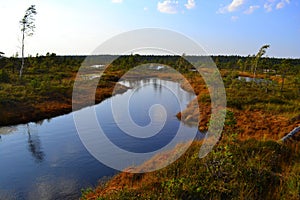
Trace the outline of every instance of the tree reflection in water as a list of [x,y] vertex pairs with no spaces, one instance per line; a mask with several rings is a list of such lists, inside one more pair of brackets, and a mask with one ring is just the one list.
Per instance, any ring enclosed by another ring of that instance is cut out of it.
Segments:
[[31,134],[31,130],[29,124],[27,124],[28,142],[28,149],[31,153],[36,162],[40,163],[41,162],[44,160],[45,155],[43,151],[42,152],[41,143],[39,137],[37,134]]

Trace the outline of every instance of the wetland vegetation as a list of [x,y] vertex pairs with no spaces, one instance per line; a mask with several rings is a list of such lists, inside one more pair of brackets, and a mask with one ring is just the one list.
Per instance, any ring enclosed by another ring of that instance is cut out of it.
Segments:
[[[159,198],[180,199],[200,199],[205,198],[222,199],[226,198],[241,199],[299,199],[300,190],[299,135],[284,143],[276,142],[281,138],[300,125],[300,59],[261,58],[257,66],[255,77],[251,65],[253,57],[227,56],[214,56],[213,59],[220,71],[223,78],[227,96],[227,118],[222,139],[210,154],[205,159],[197,159],[197,152],[201,145],[201,141],[195,141],[188,151],[177,161],[171,165],[156,172],[145,174],[132,174],[120,173],[107,182],[93,189],[84,189],[82,195],[82,199],[155,199]],[[91,66],[98,65],[109,65],[97,86],[96,103],[112,95],[113,89],[120,77],[134,66],[150,63],[158,63],[173,67],[185,76],[195,91],[202,115],[199,124],[199,130],[206,131],[209,123],[210,109],[210,97],[205,83],[199,74],[195,72],[193,65],[197,66],[201,65],[201,59],[196,56],[191,56],[186,59],[179,56],[151,56],[131,55],[118,57],[114,56],[94,56],[84,62],[85,56],[58,56],[48,53],[48,55],[25,58],[25,65],[23,75],[20,80],[18,70],[22,59],[16,57],[0,59],[0,88],[1,126],[37,121],[72,112],[72,88],[76,74],[83,62],[90,74],[97,74],[99,69]],[[171,73],[164,73],[160,70],[154,70],[150,76],[173,80],[177,80],[175,75]],[[246,81],[237,77],[259,78],[267,81]],[[184,112],[190,113],[193,118],[192,101]],[[157,156],[168,157],[167,154],[176,153],[176,149]],[[187,60],[194,62],[188,64]],[[114,59],[113,63],[108,62]]]

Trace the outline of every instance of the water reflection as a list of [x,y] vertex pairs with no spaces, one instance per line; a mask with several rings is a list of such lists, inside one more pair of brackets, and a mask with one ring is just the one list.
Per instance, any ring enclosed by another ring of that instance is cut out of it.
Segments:
[[[67,114],[50,120],[46,120],[26,125],[20,125],[12,127],[6,127],[0,128],[0,134],[2,143],[0,138],[0,200],[5,199],[78,199],[80,195],[80,189],[95,185],[98,179],[104,176],[111,176],[115,174],[115,170],[107,167],[100,163],[90,155],[83,145],[77,134],[72,114]],[[183,89],[176,83],[158,79],[152,79],[124,81],[133,88],[140,88],[139,95],[133,95],[130,110],[133,121],[142,126],[149,124],[150,119],[148,114],[149,109],[153,103],[164,105],[168,111],[169,122],[160,135],[150,140],[135,139],[121,133],[113,120],[111,113],[111,102],[114,97],[121,106],[129,93],[124,93],[111,98],[94,107],[98,118],[99,122],[103,123],[103,129],[110,133],[108,136],[113,143],[124,149],[132,150],[132,152],[148,152],[158,149],[168,143],[174,136],[177,129],[180,124],[175,115],[179,110],[178,103],[185,105],[195,97],[190,93],[179,91]],[[162,120],[160,110],[153,109],[153,122],[158,122]],[[185,135],[177,139],[179,141],[186,141],[189,136]],[[106,156],[113,151],[107,147],[102,153],[107,153]],[[170,98],[177,93],[178,99]],[[122,120],[121,123],[127,126],[126,121]],[[127,161],[130,164],[138,164]],[[189,130],[186,124],[185,129]],[[145,110],[145,105],[149,105]]]
[[3,135],[9,134],[18,130],[17,129],[16,127],[0,127],[0,136]]
[[59,178],[51,176],[46,176],[42,177],[38,177],[30,190],[28,199],[50,199],[48,200],[55,199],[77,199],[79,195],[78,187],[79,187],[78,183],[75,179],[71,178],[67,178],[63,177]]
[[16,200],[18,199],[15,191],[9,190],[1,190],[0,188],[0,199],[3,200],[1,199],[6,200]]
[[127,87],[131,88],[135,88],[135,92],[139,92],[145,85],[152,85],[156,95],[156,93],[161,95],[164,86],[171,88],[173,88],[177,95],[179,99],[179,101],[184,101],[185,98],[191,99],[193,98],[193,94],[188,92],[184,92],[180,84],[176,84],[176,86],[175,86],[169,81],[161,79],[152,78],[148,79],[147,78],[145,79],[140,80],[136,79],[124,79],[119,81],[119,83]]
[[261,78],[254,78],[250,77],[238,76],[238,77],[237,79],[241,81],[249,82],[262,83],[268,83],[272,82],[272,81]]
[[16,127],[0,127],[0,142],[2,142],[2,136],[10,134],[18,130],[17,129]]
[[41,162],[44,160],[45,155],[43,151],[42,152],[41,143],[39,137],[37,134],[32,135],[31,130],[29,124],[27,124],[28,143],[28,149],[31,153],[36,162],[40,163]]
[[162,87],[161,80],[159,80],[159,84],[157,79],[156,79],[153,80],[153,85],[155,92],[159,92],[160,95],[162,91]]

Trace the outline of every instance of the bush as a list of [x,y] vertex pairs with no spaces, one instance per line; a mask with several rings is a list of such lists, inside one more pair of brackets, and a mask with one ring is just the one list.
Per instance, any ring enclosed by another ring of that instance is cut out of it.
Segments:
[[[199,150],[201,143],[194,143],[188,151],[178,160],[164,169],[152,173],[144,174],[142,178],[138,180],[133,179],[133,176],[117,176],[109,181],[104,187],[83,194],[83,197],[92,196],[96,198],[86,198],[89,199],[128,199],[227,199],[299,199],[299,176],[300,172],[298,151],[294,148],[272,141],[258,141],[254,139],[243,141],[236,140],[236,141],[229,140],[224,137],[208,156],[202,159],[198,159]],[[101,191],[109,191],[110,187],[115,188],[119,186],[123,188],[110,193],[101,193]],[[228,120],[233,117],[233,113],[229,112],[227,116]]]
[[40,81],[39,81],[35,79],[34,79],[30,81],[30,86],[35,89],[40,87]]
[[9,83],[10,82],[10,78],[8,73],[4,70],[2,70],[4,69],[0,70],[0,82],[5,83]]

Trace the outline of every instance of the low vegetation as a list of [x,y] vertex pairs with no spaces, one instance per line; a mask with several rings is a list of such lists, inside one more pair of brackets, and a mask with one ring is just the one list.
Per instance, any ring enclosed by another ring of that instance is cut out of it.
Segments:
[[[242,141],[238,139],[238,134],[236,124],[236,120],[230,111],[228,112],[225,129],[222,139],[208,156],[200,160],[198,156],[202,141],[195,141],[184,155],[178,160],[164,169],[150,173],[142,174],[138,174],[120,173],[107,182],[98,185],[95,189],[89,188],[82,191],[82,199],[171,199],[292,199],[299,199],[300,191],[300,157],[299,144],[295,143],[291,144],[282,144],[272,140],[259,141],[254,139],[250,139]],[[177,153],[175,148],[174,151],[168,152],[159,156],[167,158],[172,154]],[[146,164],[152,164],[150,159]]]
[[[216,56],[212,58],[221,72],[223,78],[227,96],[227,119],[222,138],[209,155],[202,160],[197,157],[202,141],[195,141],[185,154],[178,160],[166,168],[152,173],[142,174],[133,174],[121,173],[95,188],[84,189],[82,193],[82,199],[300,199],[300,165],[299,136],[286,143],[276,142],[300,124],[300,59],[258,58],[254,56],[243,57],[237,56]],[[207,130],[210,118],[210,97],[205,83],[192,66],[202,66],[201,57],[193,56],[186,57],[172,56],[142,56],[138,55],[122,56],[116,60],[116,56],[93,56],[84,61],[85,57],[77,56],[58,56],[49,53],[45,56],[29,57],[25,59],[24,70],[22,78],[18,77],[22,59],[16,57],[0,59],[0,126],[25,123],[61,115],[72,111],[72,89],[76,74],[82,62],[92,75],[100,72],[96,69],[87,67],[98,64],[108,65],[113,60],[98,85],[96,96],[96,103],[110,96],[119,78],[134,66],[150,63],[158,63],[173,67],[186,77],[198,96],[183,112],[187,112],[190,117],[195,117],[193,110],[193,104],[198,102],[201,113],[199,128],[202,132]],[[159,72],[150,75],[176,80],[174,74]],[[249,81],[240,77],[255,78]],[[165,154],[176,153],[176,149],[172,152],[165,152]],[[177,117],[184,121],[179,113]],[[193,63],[188,63],[186,59]],[[167,155],[157,155],[167,157]]]
[[[74,81],[78,70],[85,58],[82,56],[58,56],[49,53],[45,56],[39,56],[26,58],[22,78],[19,77],[19,71],[21,64],[21,58],[4,58],[0,59],[0,126],[17,124],[31,122],[35,122],[46,118],[50,118],[71,112],[72,110],[72,94]],[[97,91],[96,101],[98,102],[110,96],[117,80],[110,80],[110,78],[105,78],[104,82],[99,83],[99,88]],[[95,73],[92,69],[90,73]]]
[[[95,189],[89,188],[82,191],[82,199],[300,199],[300,188],[299,137],[287,143],[281,143],[277,141],[300,124],[300,100],[299,85],[300,69],[299,60],[261,58],[261,60],[250,56],[246,58],[238,57],[213,57],[221,71],[226,89],[228,106],[226,126],[221,140],[209,155],[203,159],[199,159],[198,155],[202,142],[196,140],[187,152],[178,160],[166,168],[152,173],[142,174],[136,174],[120,173],[107,182],[100,184]],[[210,113],[210,99],[207,88],[201,77],[187,69],[182,71],[193,87],[198,96],[197,101],[202,115],[198,128],[203,131],[207,130]],[[184,112],[193,115],[194,106],[192,101]],[[176,152],[176,147],[173,152],[166,152],[158,157],[167,158]],[[248,82],[240,77],[249,77],[254,79]],[[251,68],[251,59],[256,63],[255,69]],[[189,60],[195,59],[194,65],[202,65],[194,58],[189,58]],[[143,165],[151,165],[151,160]],[[180,112],[177,117],[181,118]]]

